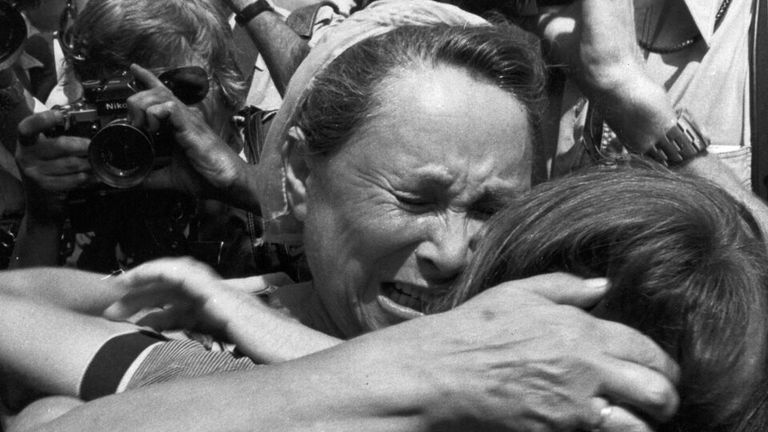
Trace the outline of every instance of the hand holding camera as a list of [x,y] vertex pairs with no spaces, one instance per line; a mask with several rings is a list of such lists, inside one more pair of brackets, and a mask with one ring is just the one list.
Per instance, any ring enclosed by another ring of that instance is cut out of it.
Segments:
[[129,114],[133,125],[155,133],[167,124],[172,132],[174,143],[170,164],[162,168],[150,172],[143,184],[150,188],[163,188],[183,191],[195,196],[219,196],[243,176],[244,162],[206,122],[202,112],[199,108],[187,106],[177,90],[172,91],[153,73],[137,65],[132,65],[130,70],[138,82],[148,89],[131,96],[128,100]]
[[202,101],[208,92],[208,77],[201,67],[186,67],[171,69],[156,76],[151,72],[136,65],[131,70],[108,79],[83,82],[83,100],[29,117],[21,122],[22,145],[17,155],[22,170],[44,190],[65,192],[95,181],[90,174],[105,184],[120,190],[141,185],[152,188],[181,190],[196,196],[202,194],[204,188],[226,186],[235,172],[239,159],[208,126],[200,109],[188,105]]
[[135,65],[130,71],[104,80],[83,82],[84,98],[76,103],[27,117],[18,126],[21,135],[16,157],[31,196],[38,202],[34,209],[47,217],[60,215],[68,192],[103,183],[110,186],[98,188],[105,193],[140,185],[147,188],[178,190],[194,196],[213,195],[217,189],[226,187],[238,173],[240,159],[208,126],[200,109],[186,105],[202,101],[208,92],[208,76],[201,67],[188,67],[171,69],[157,75]]
[[53,129],[63,121],[63,114],[58,111],[47,111],[31,115],[19,123],[19,144],[16,148],[15,158],[21,172],[27,192],[27,208],[31,215],[39,217],[61,217],[67,192],[95,183],[87,157],[89,140],[85,138],[70,136],[49,137],[41,132]]

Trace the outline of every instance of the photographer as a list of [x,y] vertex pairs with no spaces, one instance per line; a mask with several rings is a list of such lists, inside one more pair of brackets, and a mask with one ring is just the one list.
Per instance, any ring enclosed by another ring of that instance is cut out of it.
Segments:
[[[229,27],[214,6],[204,0],[131,1],[91,0],[82,10],[71,28],[64,30],[60,36],[67,63],[83,85],[70,85],[69,103],[85,97],[85,102],[29,116],[19,124],[20,142],[16,154],[29,203],[17,246],[15,267],[59,264],[66,259],[82,268],[106,272],[130,266],[158,256],[188,254],[215,263],[221,252],[221,238],[238,235],[238,226],[227,232],[222,228],[212,235],[218,241],[196,242],[201,218],[212,219],[221,227],[228,210],[219,204],[198,202],[191,197],[211,197],[218,185],[209,184],[189,166],[188,160],[170,136],[168,123],[144,131],[154,151],[167,156],[153,167],[140,188],[112,189],[103,184],[104,176],[93,175],[100,170],[87,158],[94,130],[104,130],[104,124],[116,118],[123,119],[118,131],[136,131],[129,122],[140,124],[144,115],[133,95],[142,89],[127,67],[135,62],[158,73],[166,86],[173,87],[188,103],[193,122],[206,124],[222,139],[210,140],[217,148],[208,150],[192,160],[208,159],[218,169],[227,170],[226,163],[240,163],[237,153],[243,148],[239,134],[231,119],[241,105],[245,87],[235,66]],[[125,161],[106,151],[102,165],[139,164],[132,153],[123,154]],[[106,101],[122,107],[124,112],[110,117],[99,111],[98,104]],[[71,3],[65,12],[70,18],[75,16]],[[166,130],[164,137],[157,137],[157,128]],[[98,114],[95,118],[86,115],[89,110]]]
[[7,268],[20,220],[24,212],[24,193],[19,174],[13,155],[17,140],[17,128],[20,121],[34,111],[43,107],[39,101],[44,99],[56,80],[50,33],[57,28],[58,17],[65,5],[65,0],[22,0],[16,1],[0,0],[0,145],[0,219],[0,269]]

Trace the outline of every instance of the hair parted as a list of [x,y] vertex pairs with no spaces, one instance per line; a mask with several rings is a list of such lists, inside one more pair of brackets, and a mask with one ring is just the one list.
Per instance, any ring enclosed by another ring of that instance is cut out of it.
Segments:
[[[497,86],[517,98],[525,106],[533,130],[537,130],[545,78],[543,63],[536,40],[529,34],[510,24],[480,26],[457,26],[443,25],[421,26],[403,26],[387,33],[364,40],[346,50],[313,79],[310,90],[301,103],[295,124],[303,130],[306,138],[306,151],[313,154],[329,154],[342,146],[382,102],[378,98],[383,80],[408,70],[445,65],[460,67],[476,78]],[[460,111],[468,107],[455,107]]]
[[679,363],[682,375],[678,387],[681,398],[680,410],[672,422],[658,429],[662,431],[751,431],[766,430],[766,345],[768,341],[768,260],[766,246],[756,222],[742,205],[720,188],[702,179],[676,174],[662,168],[617,166],[595,169],[542,184],[495,215],[462,284],[438,310],[457,305],[472,296],[502,282],[550,272],[567,272],[584,277],[608,277],[611,289],[594,312],[600,317],[630,325],[652,338]]
[[166,66],[173,59],[178,61],[180,56],[196,56],[204,63],[199,65],[209,70],[214,80],[213,89],[219,87],[228,105],[234,109],[239,108],[245,98],[246,85],[235,61],[235,55],[230,28],[224,16],[209,1],[203,0],[89,0],[78,16],[73,28],[74,50],[85,56],[87,61],[74,65],[75,71],[82,79],[95,79],[104,77],[125,69],[133,62],[149,68]]

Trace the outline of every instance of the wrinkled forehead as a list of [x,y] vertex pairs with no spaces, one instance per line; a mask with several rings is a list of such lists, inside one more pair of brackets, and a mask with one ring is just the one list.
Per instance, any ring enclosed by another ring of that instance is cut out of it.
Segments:
[[525,107],[514,96],[483,81],[477,80],[460,67],[438,67],[419,70],[404,74],[382,84],[383,89],[377,96],[377,106],[338,151],[352,165],[392,174],[399,179],[416,179],[412,182],[444,186],[448,189],[465,190],[507,190],[511,192],[522,192],[530,188],[532,130]]

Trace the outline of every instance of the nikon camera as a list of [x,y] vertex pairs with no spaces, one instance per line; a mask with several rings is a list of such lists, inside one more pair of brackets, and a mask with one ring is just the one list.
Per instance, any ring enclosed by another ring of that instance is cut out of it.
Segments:
[[91,138],[88,153],[89,160],[96,176],[104,183],[117,189],[126,189],[139,185],[153,168],[167,164],[170,158],[174,134],[168,125],[163,126],[156,132],[152,133],[132,125],[127,118],[127,98],[138,92],[135,88],[130,74],[124,73],[113,78],[102,80],[86,81],[82,83],[84,96],[81,101],[57,108],[64,114],[64,123],[56,128],[54,135],[67,135]]

